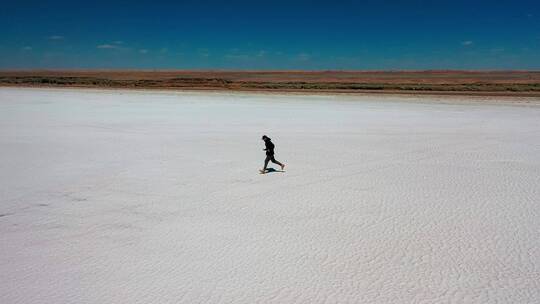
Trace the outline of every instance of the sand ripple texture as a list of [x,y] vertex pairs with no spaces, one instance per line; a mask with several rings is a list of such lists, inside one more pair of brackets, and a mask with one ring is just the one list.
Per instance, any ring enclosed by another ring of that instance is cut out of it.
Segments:
[[[540,111],[539,107],[494,105],[408,97],[328,96],[31,89],[0,88],[0,303],[485,303],[540,303]],[[257,174],[264,158],[262,133],[274,138],[277,159],[287,163],[286,173]]]

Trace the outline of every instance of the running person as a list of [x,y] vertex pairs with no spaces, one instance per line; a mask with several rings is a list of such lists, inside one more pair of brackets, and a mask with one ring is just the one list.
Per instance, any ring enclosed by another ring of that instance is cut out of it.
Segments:
[[261,171],[261,173],[266,173],[267,169],[267,164],[268,166],[269,161],[271,161],[276,164],[280,165],[282,171],[284,169],[285,165],[278,161],[274,159],[274,144],[272,143],[270,138],[263,134],[262,139],[265,143],[265,147],[264,151],[266,151],[266,158],[265,160],[264,167]]

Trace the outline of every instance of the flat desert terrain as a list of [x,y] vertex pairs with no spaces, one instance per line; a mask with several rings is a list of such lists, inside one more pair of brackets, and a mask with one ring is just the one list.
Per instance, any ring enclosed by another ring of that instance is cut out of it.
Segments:
[[[482,103],[462,97],[349,96],[119,90],[0,88],[0,303],[438,303],[540,303],[540,108],[536,105],[509,105],[503,96]],[[258,174],[265,156],[260,138],[264,133],[274,140],[277,159],[287,164],[284,173]]]
[[126,70],[35,70],[7,71],[0,71],[0,86],[47,87],[121,88],[184,90],[256,91],[285,92],[359,93],[412,94],[461,95],[504,96],[529,96],[540,97],[540,71],[385,71],[198,71],[180,70],[148,71]]

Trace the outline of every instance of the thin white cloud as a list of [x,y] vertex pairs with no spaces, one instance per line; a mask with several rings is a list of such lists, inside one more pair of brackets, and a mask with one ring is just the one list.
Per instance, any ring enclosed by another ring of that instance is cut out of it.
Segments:
[[311,59],[311,55],[306,53],[301,53],[296,56],[296,58],[297,60],[302,61],[309,61]]
[[[107,43],[105,43],[97,45],[96,48],[101,49],[120,50],[126,51],[129,50],[133,50],[131,47],[125,46],[124,42],[119,40],[118,40]],[[137,51],[136,48],[135,51]]]
[[147,54],[148,52],[148,50],[146,49],[141,49],[140,48],[139,53],[143,54]]
[[29,46],[25,46],[21,49],[24,51],[31,51],[32,49],[33,48]]
[[59,35],[54,35],[47,37],[49,40],[62,40],[66,37]]
[[254,53],[241,53],[240,54],[239,49],[231,49],[229,53],[224,55],[224,58],[230,60],[260,60],[262,59],[269,54],[270,54],[268,51],[264,50],[260,50]]
[[118,45],[110,44],[102,44],[95,46],[99,49],[119,49],[120,47]]
[[464,46],[469,46],[473,44],[474,42],[470,40],[466,40],[468,41],[463,41],[460,43]]

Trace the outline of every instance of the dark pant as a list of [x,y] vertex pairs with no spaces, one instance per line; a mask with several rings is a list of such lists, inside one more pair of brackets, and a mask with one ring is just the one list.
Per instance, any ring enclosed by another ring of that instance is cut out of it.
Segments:
[[273,161],[272,162],[281,166],[283,166],[283,164],[276,160],[275,161],[274,154],[267,154],[265,161],[264,168],[265,169],[267,169],[267,164],[268,166],[269,161]]

